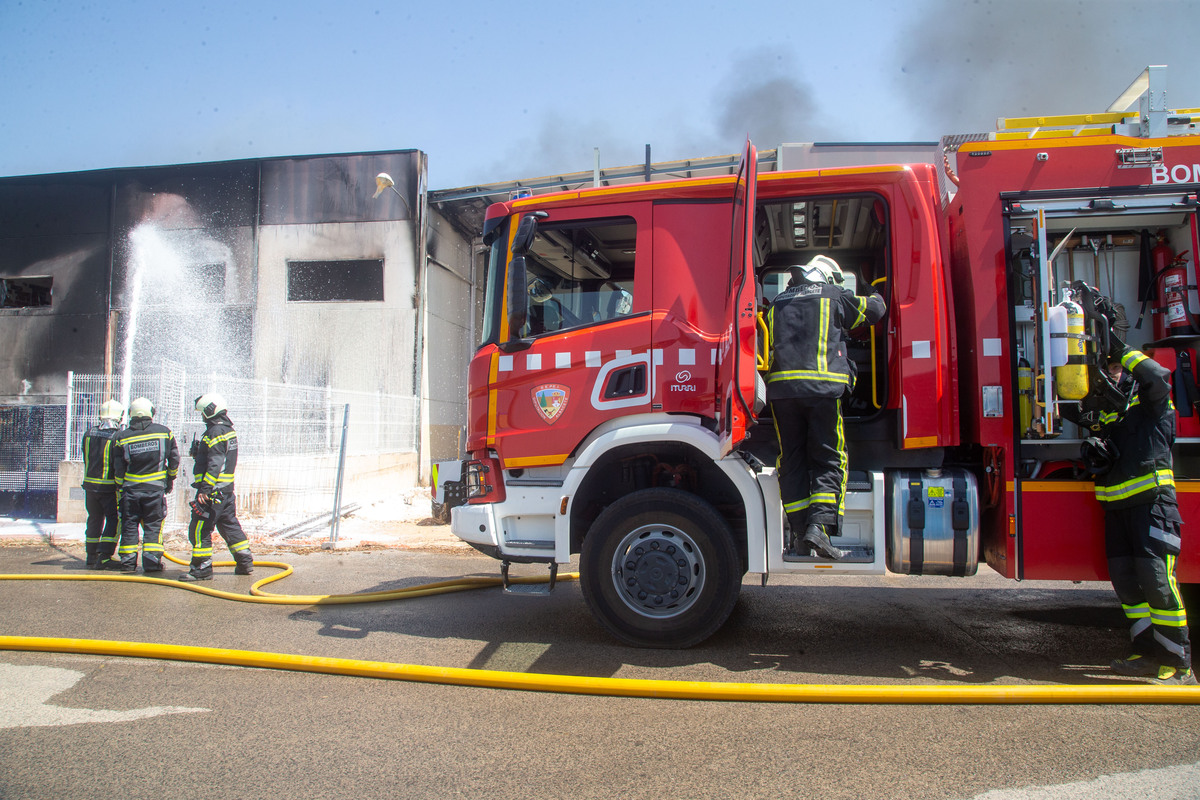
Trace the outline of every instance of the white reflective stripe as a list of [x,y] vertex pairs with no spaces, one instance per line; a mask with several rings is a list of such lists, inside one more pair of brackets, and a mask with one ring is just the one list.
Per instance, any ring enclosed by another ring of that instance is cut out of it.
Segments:
[[1154,637],[1157,642],[1167,650],[1181,658],[1185,657],[1185,651],[1182,645],[1170,640],[1157,631],[1154,631]]
[[1152,626],[1151,620],[1148,615],[1133,622],[1130,629],[1131,639],[1136,639],[1137,636],[1144,632]]
[[1149,534],[1152,539],[1156,539],[1176,549],[1181,549],[1181,537],[1155,527],[1151,527]]
[[[572,369],[580,366],[579,359],[571,351],[564,352],[526,353],[523,359],[510,355],[499,355],[497,362],[497,371],[502,374],[522,371],[535,372]],[[704,349],[691,348],[667,349],[656,348],[649,350],[652,366],[664,366],[668,360],[680,366],[694,367],[701,362]],[[635,350],[618,350],[611,356],[606,357],[602,351],[585,351],[583,355],[583,366],[590,368],[601,368],[610,359],[629,359],[635,355]],[[718,359],[718,348],[708,348],[711,364],[716,366]]]

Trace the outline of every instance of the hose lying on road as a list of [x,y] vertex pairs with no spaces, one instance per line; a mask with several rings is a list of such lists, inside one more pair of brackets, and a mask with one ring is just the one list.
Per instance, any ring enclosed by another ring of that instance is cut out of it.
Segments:
[[618,697],[766,702],[913,704],[1200,704],[1200,687],[1139,685],[1129,686],[1005,685],[980,686],[789,684],[761,684],[589,677],[440,667],[202,647],[82,639],[0,636],[0,649],[149,658],[454,685]]
[[[214,589],[194,583],[185,583],[177,580],[139,575],[100,572],[77,575],[37,574],[0,574],[0,580],[101,581],[136,582],[162,585],[191,591],[223,599],[252,603],[284,605],[321,605],[354,604],[407,599],[503,585],[499,577],[467,577],[399,589],[345,594],[315,595],[285,595],[264,591],[261,587],[283,579],[294,573],[293,567],[285,562],[266,561],[255,559],[254,566],[277,568],[282,571],[256,581],[251,587],[248,595]],[[511,578],[510,583],[540,583],[548,579],[540,577]],[[165,559],[186,567],[191,563],[164,552]],[[577,572],[558,575],[558,580],[571,580],[579,578]],[[214,567],[235,566],[233,561],[214,562]]]
[[[758,702],[908,704],[1200,704],[1200,686],[1118,685],[1107,686],[1053,685],[912,685],[766,684],[608,678],[439,667],[191,646],[65,638],[0,636],[0,650],[52,652],[161,659],[453,685],[602,696]],[[113,580],[168,585],[218,597],[248,602],[302,605],[368,602],[423,596],[500,585],[500,578],[465,578],[397,590],[338,595],[278,595],[262,592],[258,587],[291,574],[292,568],[283,562],[254,561],[256,566],[283,568],[283,572],[258,581],[251,587],[252,597],[164,579],[125,575],[0,575],[0,580]],[[215,566],[231,566],[234,562],[220,562]],[[174,563],[187,564],[167,554]]]

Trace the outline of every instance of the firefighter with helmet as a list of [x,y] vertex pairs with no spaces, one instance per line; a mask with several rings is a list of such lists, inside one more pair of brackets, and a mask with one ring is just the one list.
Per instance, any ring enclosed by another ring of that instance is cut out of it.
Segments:
[[840,400],[854,389],[855,368],[848,355],[845,333],[852,328],[876,323],[886,313],[886,304],[878,292],[864,298],[843,287],[843,274],[835,260],[820,254],[805,265],[790,267],[791,282],[772,302],[767,318],[771,347],[767,377],[767,393],[780,445],[779,478],[781,497],[792,533],[792,550],[800,555],[812,550],[822,558],[838,560],[845,555],[829,538],[838,535],[843,514],[847,459]]
[[234,479],[238,453],[237,435],[228,416],[225,400],[217,393],[208,393],[197,398],[194,405],[206,424],[206,430],[201,438],[193,442],[191,454],[194,458],[193,485],[197,492],[189,525],[189,537],[192,547],[190,567],[179,579],[183,581],[212,580],[212,533],[214,526],[226,543],[236,562],[235,574],[246,575],[253,573],[253,557],[249,548],[249,542],[237,518]]
[[179,464],[179,452],[173,433],[166,426],[153,422],[155,408],[149,399],[140,397],[131,402],[129,409],[130,425],[116,433],[112,444],[114,476],[119,495],[118,503],[121,533],[116,558],[103,561],[103,568],[136,573],[140,526],[143,572],[161,572],[164,548],[162,541],[167,508],[166,497],[172,491]]
[[[1161,684],[1195,685],[1186,612],[1175,577],[1175,563],[1181,549],[1182,518],[1178,510],[1171,449],[1175,439],[1175,411],[1171,396],[1170,371],[1143,353],[1124,344],[1120,336],[1127,327],[1121,314],[1118,322],[1110,317],[1111,330],[1108,334],[1107,371],[1124,398],[1116,408],[1102,408],[1092,419],[1092,435],[1082,444],[1081,455],[1095,483],[1095,496],[1104,509],[1105,549],[1110,580],[1130,626],[1131,647],[1128,655],[1111,663],[1112,672],[1125,676],[1146,678]],[[1063,415],[1078,422],[1073,404],[1062,404]]]
[[84,434],[81,444],[84,472],[82,484],[87,518],[85,533],[86,567],[99,570],[102,563],[114,555],[119,535],[119,521],[116,480],[114,474],[112,442],[120,429],[125,409],[121,402],[111,399],[100,405],[98,424],[89,428]]

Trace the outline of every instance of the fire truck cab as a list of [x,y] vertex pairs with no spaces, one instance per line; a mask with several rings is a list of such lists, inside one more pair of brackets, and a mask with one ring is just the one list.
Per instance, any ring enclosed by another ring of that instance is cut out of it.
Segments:
[[[1155,109],[982,136],[946,139],[947,162],[757,174],[755,149],[748,142],[738,175],[581,190],[516,199],[490,207],[483,232],[490,247],[482,342],[470,365],[467,456],[461,464],[440,465],[435,502],[460,493],[467,502],[452,509],[452,531],[481,551],[509,563],[565,564],[578,554],[582,591],[596,618],[617,637],[634,645],[685,648],[716,632],[732,611],[746,573],[799,572],[973,575],[981,559],[1006,577],[1105,580],[1102,516],[1078,457],[1084,431],[1064,419],[1062,404],[1079,402],[1077,383],[1096,371],[1095,325],[1071,316],[1070,332],[1062,324],[1076,293],[1091,288],[1123,305],[1133,324],[1127,340],[1174,370],[1179,432],[1175,469],[1184,521],[1200,521],[1194,485],[1200,431],[1193,359],[1200,332],[1195,271],[1200,143],[1190,116]],[[836,259],[855,292],[880,291],[888,314],[849,342],[858,380],[843,401],[849,465],[844,521],[834,543],[849,554],[836,562],[790,552],[777,475],[778,444],[762,378],[770,345],[762,315],[790,280],[788,269],[820,254]],[[1200,542],[1193,536],[1179,562],[1179,581],[1200,582]],[[1140,282],[1165,283],[1155,259],[1174,266],[1171,288],[1150,298]]]

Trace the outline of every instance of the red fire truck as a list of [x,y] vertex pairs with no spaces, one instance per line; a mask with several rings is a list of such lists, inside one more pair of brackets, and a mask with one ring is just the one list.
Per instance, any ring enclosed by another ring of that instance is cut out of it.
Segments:
[[[974,575],[980,560],[1012,579],[1107,580],[1100,508],[1079,458],[1084,431],[1061,412],[1095,387],[1098,323],[1079,312],[1088,287],[1124,306],[1133,327],[1126,338],[1174,371],[1178,428],[1175,469],[1181,512],[1190,529],[1200,523],[1200,403],[1194,375],[1200,316],[1196,272],[1200,137],[1192,113],[1166,110],[1162,68],[1153,67],[1130,90],[1138,109],[1083,116],[1008,120],[997,133],[945,139],[946,163],[756,173],[756,151],[748,142],[738,175],[570,191],[498,202],[487,211],[484,234],[490,248],[482,342],[470,365],[467,458],[435,468],[435,502],[451,505],[453,533],[502,562],[507,584],[509,563],[546,563],[552,572],[578,554],[582,593],[597,619],[619,639],[640,646],[687,647],[713,634],[729,617],[746,573],[780,573]],[[849,463],[844,523],[834,543],[849,554],[837,562],[790,553],[776,470],[777,442],[761,380],[767,346],[761,314],[789,281],[788,268],[821,254],[838,261],[851,288],[881,291],[889,313],[849,345],[859,378],[844,404]],[[1200,583],[1200,534],[1186,533],[1176,576],[1182,584]]]

